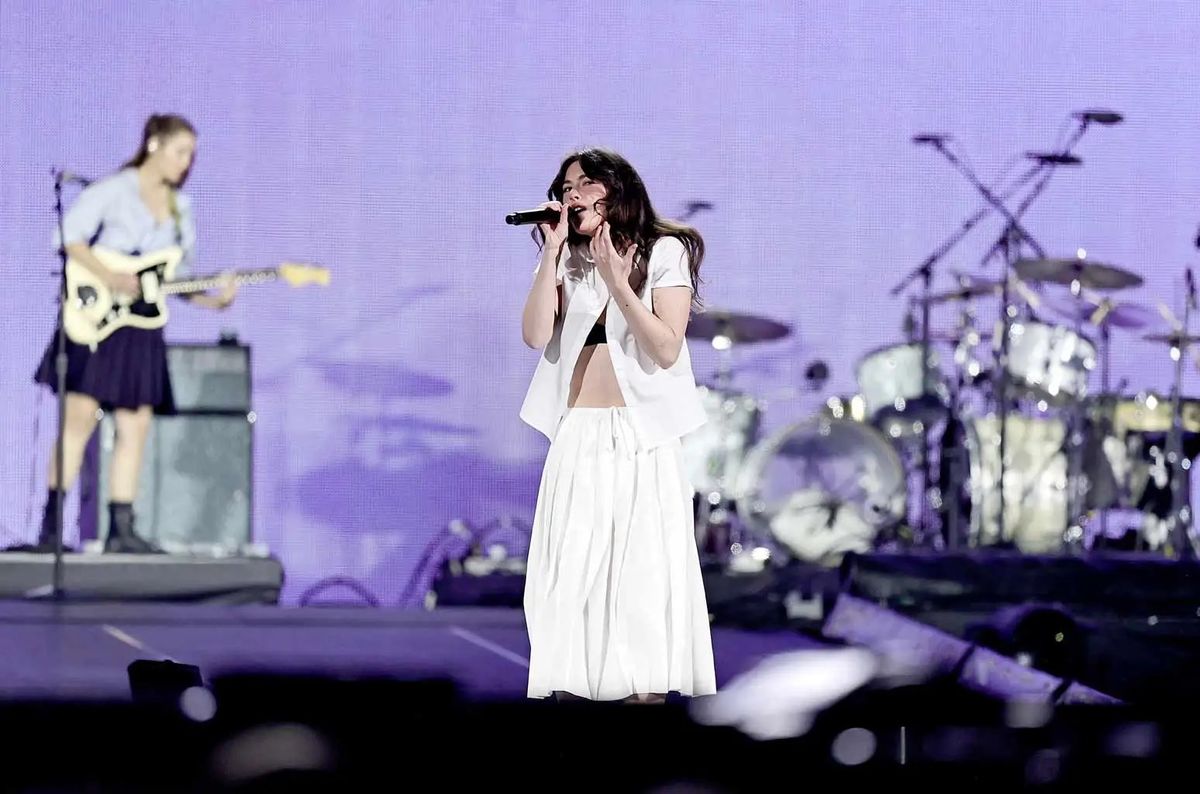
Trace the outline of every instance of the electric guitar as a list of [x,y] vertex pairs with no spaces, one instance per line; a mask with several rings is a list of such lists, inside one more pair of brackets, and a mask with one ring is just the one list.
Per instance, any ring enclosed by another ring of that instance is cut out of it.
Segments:
[[64,325],[68,338],[78,344],[88,345],[92,349],[118,329],[126,326],[147,329],[162,328],[170,317],[165,299],[170,295],[185,295],[222,287],[227,277],[240,285],[255,285],[282,279],[294,287],[310,284],[328,285],[330,277],[328,269],[307,264],[286,262],[275,268],[238,271],[229,274],[174,280],[175,272],[183,256],[181,247],[169,247],[139,256],[132,256],[101,247],[92,247],[91,252],[110,270],[137,276],[141,293],[134,297],[114,293],[100,277],[71,257],[66,264],[67,301],[64,310]]

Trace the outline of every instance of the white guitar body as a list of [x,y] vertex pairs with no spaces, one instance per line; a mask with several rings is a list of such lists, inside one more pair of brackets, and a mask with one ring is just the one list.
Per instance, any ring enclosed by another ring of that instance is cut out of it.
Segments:
[[67,300],[64,312],[64,326],[67,335],[73,342],[94,348],[121,327],[152,329],[164,327],[169,317],[166,296],[197,293],[217,288],[229,278],[238,284],[259,284],[282,278],[293,286],[330,283],[328,269],[311,265],[285,262],[277,268],[241,271],[228,274],[175,281],[174,276],[184,253],[177,247],[169,247],[139,256],[133,256],[94,246],[91,252],[111,271],[137,276],[141,293],[135,298],[115,294],[102,279],[71,257],[66,264],[66,280]]
[[73,341],[93,348],[119,328],[129,326],[146,329],[163,328],[169,317],[165,291],[159,287],[173,278],[182,256],[182,250],[177,247],[165,248],[146,255],[135,257],[96,247],[91,252],[112,271],[138,276],[142,294],[136,298],[116,294],[95,274],[72,258],[68,260],[66,269],[67,301],[64,326],[69,338]]

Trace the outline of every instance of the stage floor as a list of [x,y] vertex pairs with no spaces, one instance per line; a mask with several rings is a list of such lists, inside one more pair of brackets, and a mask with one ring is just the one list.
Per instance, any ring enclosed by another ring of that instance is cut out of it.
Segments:
[[[206,680],[225,672],[252,670],[278,672],[451,678],[467,697],[474,699],[524,698],[529,648],[521,611],[507,608],[443,608],[431,611],[409,611],[400,609],[101,603],[54,604],[0,601],[0,698],[125,698],[129,693],[126,665],[137,659],[170,659],[199,666]],[[791,630],[752,632],[716,626],[712,634],[719,687],[765,657],[783,651],[819,647],[818,641]]]

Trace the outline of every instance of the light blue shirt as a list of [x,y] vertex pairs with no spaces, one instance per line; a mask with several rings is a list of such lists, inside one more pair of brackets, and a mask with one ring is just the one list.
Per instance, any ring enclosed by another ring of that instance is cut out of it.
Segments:
[[[170,216],[163,222],[156,220],[142,199],[136,168],[126,168],[108,177],[98,180],[83,190],[64,216],[63,229],[67,244],[82,242],[104,247],[130,254],[145,254],[166,247],[179,245],[185,254],[176,272],[177,278],[189,272],[194,258],[196,233],[190,198],[178,191],[175,198],[179,219]],[[56,228],[54,238],[56,245],[59,237]]]

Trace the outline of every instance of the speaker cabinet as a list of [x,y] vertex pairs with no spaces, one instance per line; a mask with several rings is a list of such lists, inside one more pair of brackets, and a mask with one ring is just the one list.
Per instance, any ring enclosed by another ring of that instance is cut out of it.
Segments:
[[[252,542],[252,474],[254,413],[249,410],[250,396],[249,349],[239,345],[187,345],[168,348],[168,359],[178,412],[175,416],[154,416],[147,440],[134,508],[139,534],[170,553],[221,557],[244,555]],[[114,417],[105,414],[98,429],[97,537],[102,540],[108,533],[107,495],[116,430]]]

